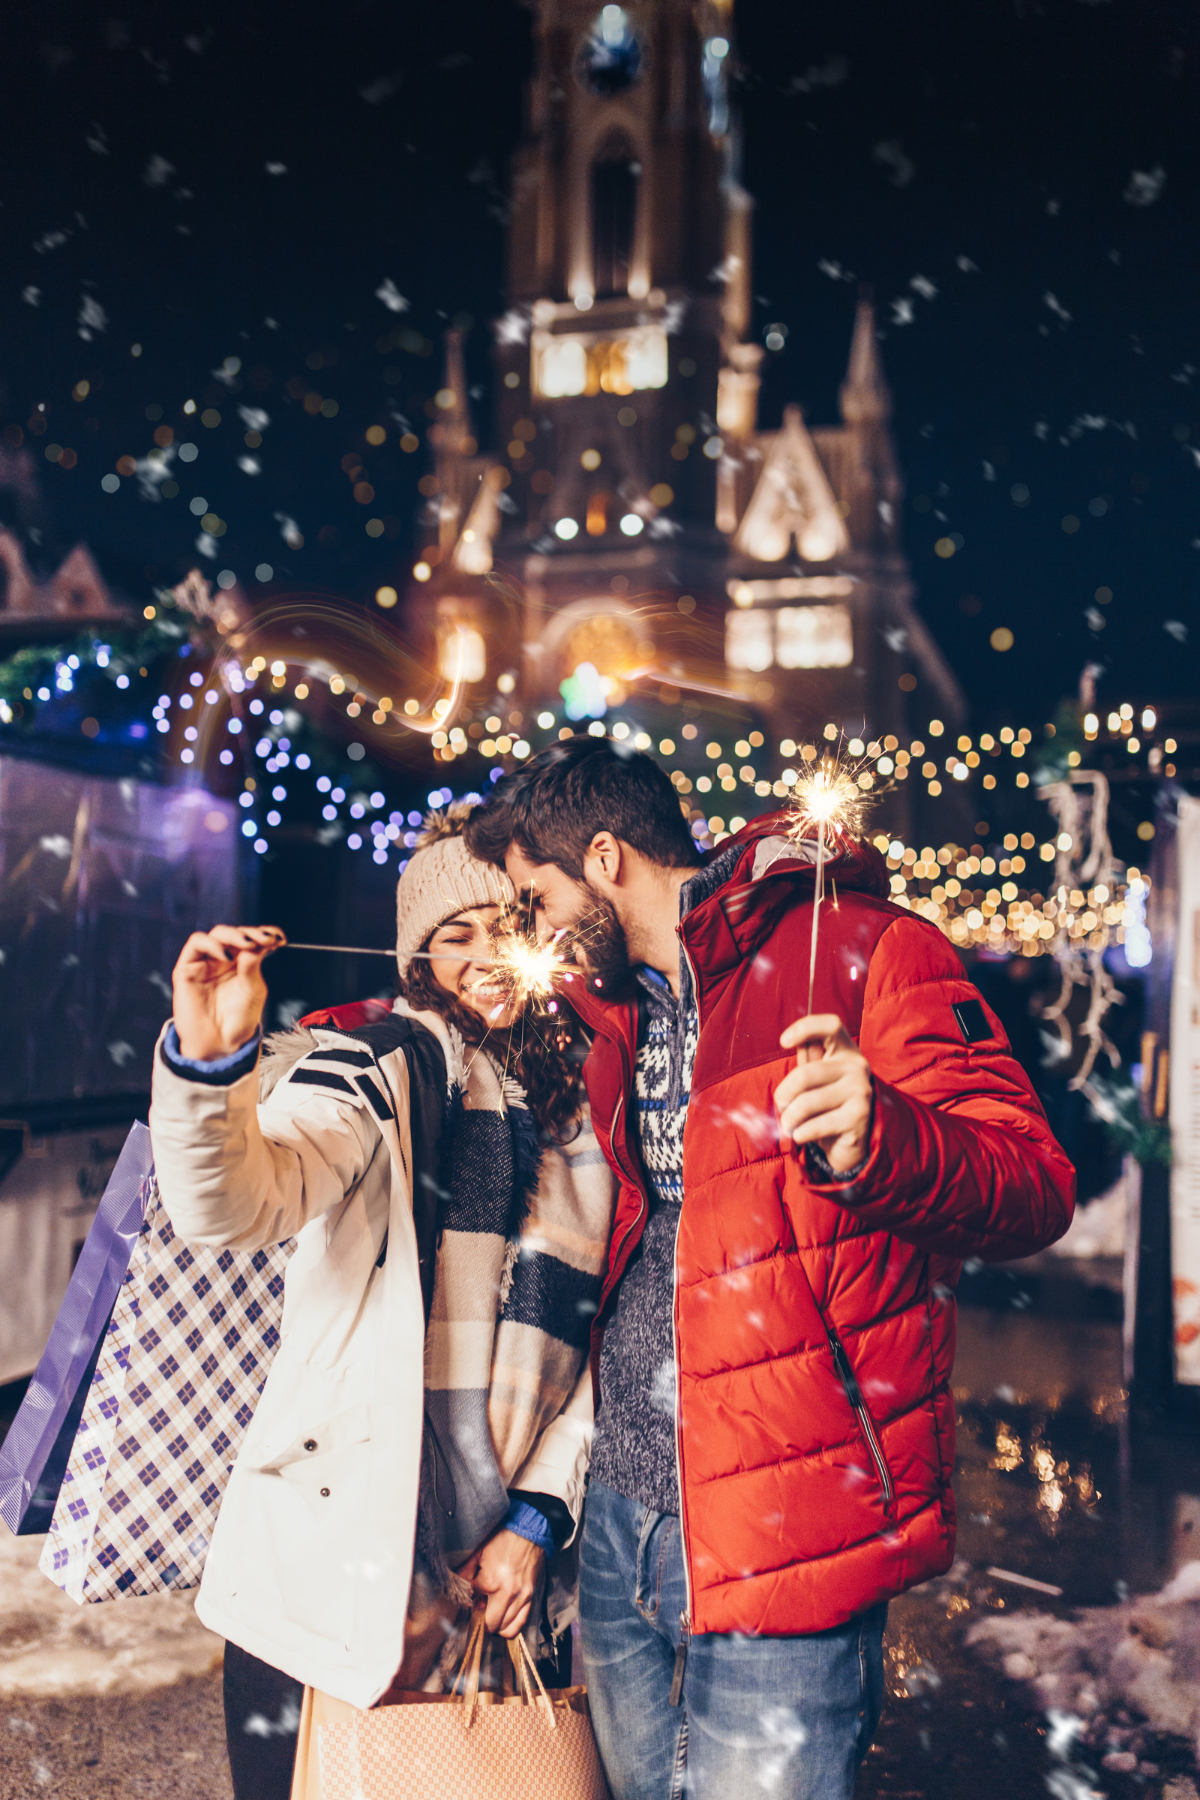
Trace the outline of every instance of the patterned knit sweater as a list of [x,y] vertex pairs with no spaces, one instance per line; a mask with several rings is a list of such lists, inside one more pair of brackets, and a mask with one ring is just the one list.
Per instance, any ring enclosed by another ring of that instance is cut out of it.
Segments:
[[[591,1477],[661,1513],[678,1512],[675,1418],[676,1385],[673,1335],[675,1243],[683,1197],[683,1142],[698,1032],[698,1013],[686,960],[681,957],[679,1001],[661,974],[644,968],[638,972],[640,1024],[635,1076],[640,1150],[650,1185],[648,1217],[642,1239],[624,1273],[604,1335],[600,1366],[601,1405],[594,1430]],[[726,880],[741,853],[736,849],[718,856],[682,886],[680,897],[681,918]]]

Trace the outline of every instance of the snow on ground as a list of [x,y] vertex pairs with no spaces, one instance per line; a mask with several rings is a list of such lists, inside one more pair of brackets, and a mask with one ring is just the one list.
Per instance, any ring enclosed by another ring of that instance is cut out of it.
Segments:
[[1048,1255],[1086,1260],[1095,1257],[1120,1257],[1124,1255],[1126,1224],[1130,1181],[1138,1178],[1126,1169],[1110,1189],[1076,1208],[1071,1225],[1065,1235],[1049,1248]]
[[0,1696],[133,1695],[207,1673],[220,1665],[223,1643],[200,1625],[193,1608],[194,1593],[133,1597],[109,1603],[76,1605],[35,1567],[45,1539],[40,1536],[16,1538],[0,1523]]
[[1100,1753],[1103,1768],[1131,1773],[1138,1769],[1143,1728],[1188,1739],[1200,1755],[1200,1560],[1185,1563],[1170,1584],[1156,1595],[1142,1596],[1112,1607],[1079,1609],[1069,1620],[1030,1610],[986,1618],[968,1628],[965,1641],[1010,1678],[1030,1685],[1068,1751],[1073,1740]]

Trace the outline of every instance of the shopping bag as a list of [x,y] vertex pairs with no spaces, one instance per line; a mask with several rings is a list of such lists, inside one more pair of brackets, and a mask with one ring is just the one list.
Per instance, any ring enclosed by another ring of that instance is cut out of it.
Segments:
[[315,1725],[321,1800],[447,1800],[451,1796],[470,1796],[470,1800],[608,1800],[608,1792],[582,1687],[546,1691],[523,1638],[508,1640],[518,1689],[512,1697],[478,1690],[484,1632],[483,1617],[474,1615],[463,1660],[460,1695],[407,1694],[397,1703],[355,1713],[350,1719]]
[[222,1497],[278,1345],[286,1266],[296,1240],[251,1252],[189,1246],[174,1231],[152,1174],[147,1178],[144,1218],[100,1348],[38,1567],[78,1603],[198,1585]]
[[16,1535],[41,1534],[48,1529],[110,1316],[143,1224],[152,1160],[150,1134],[145,1124],[134,1123],[104,1193],[73,1272],[47,1344],[18,1411],[0,1449],[0,1517]]

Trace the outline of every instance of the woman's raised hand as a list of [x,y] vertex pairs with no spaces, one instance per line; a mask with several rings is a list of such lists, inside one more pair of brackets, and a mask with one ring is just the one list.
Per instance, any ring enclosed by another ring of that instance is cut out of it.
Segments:
[[216,924],[210,931],[193,933],[186,942],[173,971],[173,1016],[183,1056],[205,1062],[229,1055],[251,1040],[261,1022],[267,991],[261,965],[265,956],[287,942],[284,933],[276,927],[237,927]]

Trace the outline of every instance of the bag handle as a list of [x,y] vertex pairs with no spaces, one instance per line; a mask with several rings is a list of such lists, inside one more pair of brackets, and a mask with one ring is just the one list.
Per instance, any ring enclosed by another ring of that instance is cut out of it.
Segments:
[[524,1638],[519,1635],[513,1639],[508,1640],[509,1653],[519,1682],[523,1690],[523,1697],[527,1704],[544,1704],[550,1728],[554,1729],[557,1725],[553,1704],[545,1688],[532,1655]]
[[[484,1610],[478,1609],[473,1612],[456,1679],[463,1682],[462,1697],[465,1708],[465,1726],[471,1727],[478,1704],[483,1647],[486,1634]],[[524,1639],[519,1636],[508,1641],[508,1649],[522,1698],[526,1704],[543,1705],[550,1728],[558,1726],[553,1704],[538,1672],[535,1661]]]
[[473,1612],[456,1680],[463,1680],[463,1698],[466,1708],[465,1724],[469,1727],[473,1721],[478,1699],[483,1645],[486,1632],[483,1610],[477,1610]]

